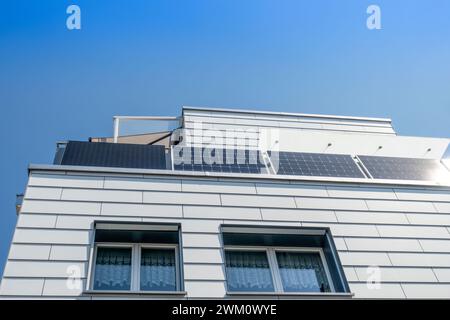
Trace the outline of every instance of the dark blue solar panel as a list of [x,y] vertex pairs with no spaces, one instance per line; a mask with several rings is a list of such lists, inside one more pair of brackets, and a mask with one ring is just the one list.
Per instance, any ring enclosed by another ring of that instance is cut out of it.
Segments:
[[328,154],[309,153],[287,152],[271,153],[271,160],[276,170],[277,165],[276,162],[278,162],[278,169],[277,174],[282,175],[313,176],[338,177],[365,178],[365,176],[350,155]]
[[443,167],[439,160],[428,159],[408,158],[373,156],[358,156],[373,178],[378,179],[389,179],[414,180],[437,181],[444,175],[448,175],[448,171]]
[[256,174],[263,173],[267,173],[266,167],[260,158],[260,152],[255,150],[213,149],[215,148],[174,147],[174,153],[179,153],[174,155],[174,170],[191,171],[219,172],[234,173],[252,173]]

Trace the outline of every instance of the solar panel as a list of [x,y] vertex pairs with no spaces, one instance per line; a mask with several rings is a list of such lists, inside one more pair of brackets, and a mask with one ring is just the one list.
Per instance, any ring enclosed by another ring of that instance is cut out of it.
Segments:
[[389,179],[412,180],[439,181],[442,177],[448,175],[448,171],[443,167],[439,160],[428,159],[408,158],[373,156],[358,156],[373,178],[378,179]]
[[174,148],[174,170],[191,171],[217,172],[238,173],[255,173],[253,174],[268,173],[264,163],[260,159],[260,152],[256,150],[244,150],[207,148],[193,147],[183,147],[181,148]]
[[278,152],[278,160],[276,158],[276,154],[271,154],[271,158],[272,162],[278,162],[278,170],[276,170],[277,165],[274,163],[274,167],[279,175],[315,176],[338,177],[365,178],[365,176],[350,155],[330,154],[307,153],[289,152]]

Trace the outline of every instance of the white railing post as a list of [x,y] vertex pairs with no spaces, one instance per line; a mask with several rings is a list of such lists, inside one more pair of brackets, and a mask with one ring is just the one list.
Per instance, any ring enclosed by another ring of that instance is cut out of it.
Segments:
[[116,143],[118,142],[119,130],[119,121],[120,121],[119,117],[114,117],[114,131],[113,142]]

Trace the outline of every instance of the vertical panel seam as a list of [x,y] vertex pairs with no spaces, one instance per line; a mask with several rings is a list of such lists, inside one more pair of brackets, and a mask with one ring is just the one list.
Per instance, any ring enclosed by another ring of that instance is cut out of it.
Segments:
[[431,204],[434,209],[436,213],[440,213],[440,212],[434,201],[431,201]]
[[432,267],[431,270],[433,274],[436,279],[436,280],[439,284],[440,281],[438,277],[435,272],[434,267]]
[[408,297],[403,287],[403,283],[399,283],[400,287],[405,298],[408,299]]
[[45,287],[46,280],[44,277],[43,282],[40,296],[43,296],[44,289]]

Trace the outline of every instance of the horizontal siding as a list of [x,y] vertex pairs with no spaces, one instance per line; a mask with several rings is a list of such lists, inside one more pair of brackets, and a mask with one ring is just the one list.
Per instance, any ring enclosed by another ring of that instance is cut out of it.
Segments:
[[198,180],[183,180],[182,184],[182,188],[183,192],[214,193],[226,193],[249,194],[256,194],[255,184],[251,183],[247,183],[227,181],[220,181]]
[[441,299],[443,298],[448,299],[450,290],[450,284],[434,284],[436,285],[430,284],[402,284],[402,287],[405,293],[407,298],[416,299],[420,298],[421,299],[427,298],[430,299]]
[[134,178],[126,177],[128,178],[118,177],[106,177],[104,183],[104,188],[107,189],[133,190],[146,191],[160,190],[161,191],[181,191],[181,180],[177,179],[167,179],[145,178]]
[[421,246],[419,241],[415,239],[400,239],[368,238],[346,238],[345,240],[348,250],[353,251],[382,251],[389,252],[393,251],[406,252],[422,252],[423,250]]
[[[438,280],[434,274],[433,270],[430,268],[392,268],[380,267],[379,272],[381,282],[438,282]],[[371,280],[372,273],[367,268],[363,268],[357,267],[355,269],[359,280],[365,282]]]
[[389,253],[389,257],[393,265],[398,266],[408,266],[431,267],[450,267],[450,254],[438,253],[440,254],[426,253]]
[[18,218],[17,227],[21,227],[24,228],[28,227],[39,228],[51,228],[55,227],[56,223],[57,217],[56,215],[49,215],[31,214],[21,213]]
[[58,297],[71,296],[75,297],[80,295],[85,287],[85,280],[78,280],[81,284],[77,284],[70,280],[68,286],[68,279],[45,279],[42,295],[45,296],[51,296]]
[[14,260],[48,260],[50,255],[51,245],[39,245],[31,244],[33,245],[16,244],[12,244],[10,248],[9,259]]
[[400,284],[387,284],[385,283],[381,284],[379,288],[374,287],[370,287],[365,283],[350,283],[351,291],[355,293],[355,298],[384,299],[398,299],[406,297],[404,293]]
[[35,278],[33,277],[46,278],[62,278],[70,276],[69,267],[77,267],[81,272],[80,276],[85,277],[86,275],[84,271],[85,269],[85,264],[83,263],[68,262],[48,261],[8,261],[5,267],[4,273],[4,277],[28,277]]
[[37,229],[16,229],[13,238],[13,243],[41,244],[90,244],[90,231],[59,230]]
[[44,279],[28,279],[12,278],[14,279],[7,278],[3,278],[1,284],[0,290],[0,294],[6,296],[40,296],[42,292],[44,283]]
[[[330,228],[352,291],[356,298],[402,298],[420,297],[420,288],[424,289],[422,297],[450,297],[450,293],[444,294],[450,280],[450,191],[439,189],[386,188],[363,186],[320,185],[307,183],[234,181],[230,179],[184,178],[123,175],[92,176],[77,174],[37,174],[32,172],[10,251],[1,290],[2,295],[17,296],[78,297],[81,291],[67,289],[67,266],[76,265],[82,269],[82,282],[86,280],[93,224],[94,220],[138,222],[181,222],[182,235],[185,288],[191,298],[223,297],[225,293],[222,246],[219,228],[222,223],[273,226],[313,226]],[[379,266],[381,271],[381,288],[371,290],[366,286],[368,266]]]
[[256,208],[248,208],[226,207],[217,207],[207,206],[203,207],[197,206],[183,206],[184,217],[189,218],[217,219],[231,219],[254,220],[261,220],[261,214],[260,209]]

